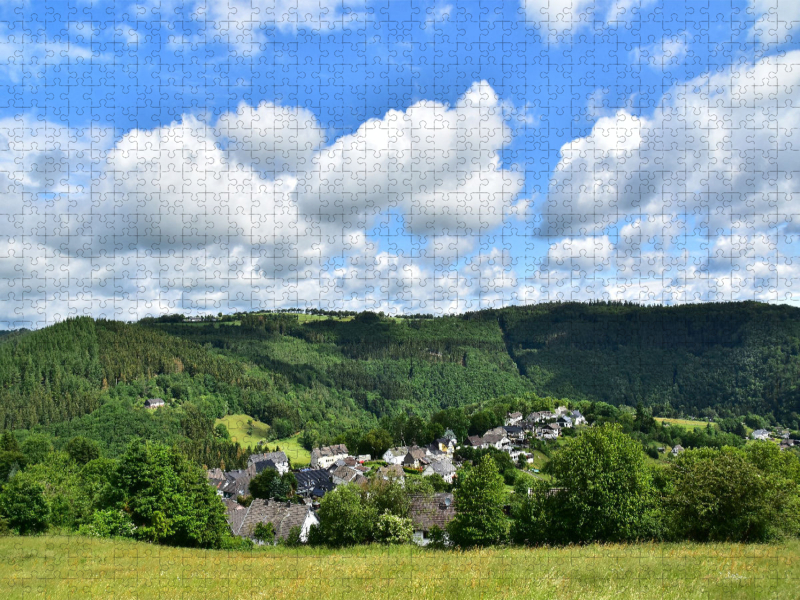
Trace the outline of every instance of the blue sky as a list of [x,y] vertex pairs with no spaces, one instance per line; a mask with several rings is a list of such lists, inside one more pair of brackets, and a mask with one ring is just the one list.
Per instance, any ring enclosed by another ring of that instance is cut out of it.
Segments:
[[645,0],[530,0],[494,2],[267,0],[92,2],[78,0],[23,2],[12,0],[0,6],[0,201],[0,277],[9,283],[0,295],[0,327],[37,327],[77,313],[126,319],[170,312],[198,314],[294,306],[442,313],[549,300],[624,299],[648,303],[746,299],[796,303],[798,196],[796,81],[800,3],[771,0],[660,2]]

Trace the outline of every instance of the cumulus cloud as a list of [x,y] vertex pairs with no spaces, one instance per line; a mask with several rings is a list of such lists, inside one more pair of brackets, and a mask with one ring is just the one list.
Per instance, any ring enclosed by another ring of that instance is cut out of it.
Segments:
[[575,246],[575,240],[603,240],[602,247],[614,249],[614,256],[595,258],[594,264],[601,265],[607,290],[614,290],[613,276],[643,293],[643,297],[662,300],[727,299],[746,297],[785,301],[791,294],[789,285],[797,279],[795,250],[791,249],[798,230],[800,190],[800,148],[795,140],[800,129],[800,110],[793,105],[800,80],[796,65],[800,52],[769,57],[729,72],[707,75],[669,89],[652,116],[632,114],[625,110],[598,120],[590,133],[561,147],[561,159],[551,178],[547,203],[536,233],[546,239],[570,240],[571,248],[558,241],[563,262],[579,273],[590,273],[591,247]]
[[582,30],[592,28],[604,28],[608,26],[623,27],[637,17],[639,11],[655,3],[654,0],[521,0],[521,6],[527,22],[534,24],[541,28],[542,35],[552,43],[568,41]]
[[[503,223],[504,213],[521,189],[522,175],[502,167],[499,153],[512,139],[506,120],[509,109],[486,82],[476,82],[452,105],[422,101],[363,124],[357,131],[329,142],[311,111],[265,103],[252,107],[245,104],[209,123],[191,115],[155,129],[132,129],[115,140],[110,132],[95,130],[78,131],[40,122],[10,121],[0,123],[0,175],[7,186],[0,215],[0,271],[11,287],[2,304],[10,313],[33,319],[41,312],[51,319],[84,312],[131,319],[159,312],[247,309],[288,305],[423,310],[469,306],[471,295],[508,288],[498,262],[470,259],[467,278],[457,273],[454,291],[449,278],[471,254],[477,236]],[[381,238],[369,232],[392,213],[402,236],[412,247],[381,248]],[[472,288],[470,276],[489,282]]]

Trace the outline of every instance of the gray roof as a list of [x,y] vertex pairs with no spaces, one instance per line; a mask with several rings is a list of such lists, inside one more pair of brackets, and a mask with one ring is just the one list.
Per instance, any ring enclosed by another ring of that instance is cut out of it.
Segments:
[[444,478],[456,472],[456,469],[451,460],[444,458],[444,459],[433,461],[431,462],[430,466],[436,474],[440,475]]
[[487,434],[483,436],[482,440],[484,444],[495,444],[499,442],[506,437],[505,435],[495,434]]
[[388,450],[393,456],[398,457],[403,456],[403,457],[407,454],[408,450],[408,446],[400,446],[392,448]]
[[331,475],[326,469],[310,469],[308,470],[300,471],[294,473],[297,483],[297,489],[298,493],[308,493],[318,487],[330,490],[335,488],[331,481]]
[[299,504],[269,500],[255,499],[248,509],[237,530],[232,528],[233,534],[245,537],[251,537],[256,524],[269,522],[273,524],[277,537],[285,539],[293,526],[302,526],[306,519],[310,510],[305,504]]
[[283,451],[278,451],[276,452],[271,452],[255,454],[250,455],[248,461],[248,465],[265,461],[271,461],[275,464],[288,463],[288,459],[286,455]]
[[410,501],[409,516],[414,524],[415,529],[419,530],[428,531],[435,525],[443,529],[455,516],[454,498],[452,493],[438,493],[431,496],[416,495],[411,497]]
[[331,457],[343,454],[345,455],[350,454],[345,444],[335,444],[337,445],[325,446],[318,448],[314,448],[312,451],[312,456],[321,457]]

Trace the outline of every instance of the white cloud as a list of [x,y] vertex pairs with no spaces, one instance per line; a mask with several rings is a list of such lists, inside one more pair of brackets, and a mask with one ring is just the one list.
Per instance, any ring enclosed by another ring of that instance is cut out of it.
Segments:
[[[132,129],[114,142],[109,131],[63,129],[44,122],[0,121],[0,175],[7,184],[0,215],[0,272],[10,288],[2,303],[10,322],[15,313],[28,322],[83,313],[129,319],[165,311],[212,311],[288,305],[420,310],[472,307],[473,297],[501,298],[515,281],[505,273],[509,265],[499,260],[472,257],[477,236],[503,223],[504,213],[521,189],[522,175],[502,168],[499,153],[512,139],[505,122],[509,109],[486,82],[475,82],[453,106],[424,101],[363,124],[357,131],[329,143],[311,111],[265,103],[253,108],[243,104],[209,124],[191,115],[155,129]],[[387,250],[366,234],[379,218],[399,228],[400,245]],[[390,213],[403,216],[399,221],[386,220]]]
[[795,0],[750,0],[750,9],[757,19],[753,29],[754,35],[763,43],[769,45],[781,45],[793,42],[800,42],[800,3]]
[[544,36],[552,43],[568,41],[582,30],[588,30],[592,28],[624,27],[638,16],[640,11],[654,4],[654,0],[521,0],[521,5],[527,22],[538,24]]
[[688,45],[683,35],[662,38],[660,43],[642,47],[637,47],[633,52],[633,58],[636,63],[646,65],[652,68],[663,70],[681,65],[688,52]]

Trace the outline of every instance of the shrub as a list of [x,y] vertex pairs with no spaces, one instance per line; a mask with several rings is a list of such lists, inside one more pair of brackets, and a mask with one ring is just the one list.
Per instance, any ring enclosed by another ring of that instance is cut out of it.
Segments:
[[260,522],[255,527],[253,531],[253,536],[255,539],[264,543],[273,543],[276,535],[274,524],[270,522]]
[[375,528],[374,539],[379,542],[389,544],[397,544],[410,543],[413,538],[413,525],[411,519],[398,516],[391,513],[388,510],[379,516]]

